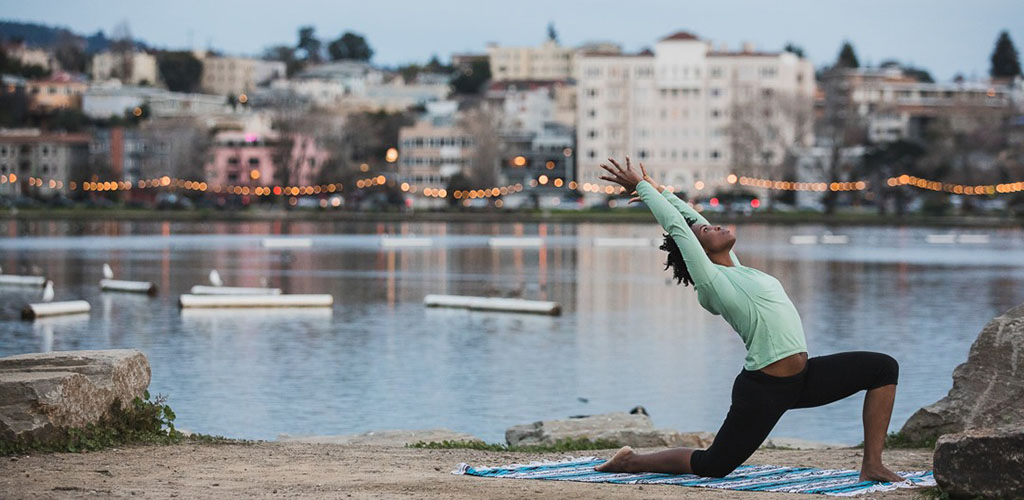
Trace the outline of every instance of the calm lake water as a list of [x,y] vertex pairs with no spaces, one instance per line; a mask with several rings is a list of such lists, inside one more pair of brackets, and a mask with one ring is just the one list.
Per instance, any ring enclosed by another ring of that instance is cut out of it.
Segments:
[[[647,407],[657,427],[716,431],[728,409],[731,385],[744,360],[743,344],[725,321],[700,309],[693,290],[670,283],[658,248],[608,238],[661,238],[656,224],[375,223],[285,222],[85,222],[0,220],[0,264],[6,273],[42,272],[55,281],[57,300],[84,298],[93,304],[92,314],[27,322],[18,319],[21,306],[40,297],[40,290],[0,286],[0,356],[50,350],[136,348],[146,353],[152,366],[151,392],[166,394],[182,429],[242,438],[273,439],[282,434],[341,434],[383,429],[449,428],[499,443],[508,426],[539,420]],[[897,430],[913,411],[946,395],[952,373],[987,320],[1024,301],[1024,232],[1016,229],[957,230],[959,234],[986,235],[987,243],[928,243],[928,235],[952,231],[930,228],[739,225],[736,252],[744,264],[777,276],[802,315],[811,356],[851,350],[883,351],[899,359],[902,375],[891,429]],[[228,285],[257,286],[263,281],[292,293],[331,293],[336,299],[333,309],[180,311],[176,298],[195,284],[205,284],[210,269],[217,269]],[[861,441],[861,395],[825,407],[788,412],[773,435],[852,444]],[[429,293],[477,295],[513,294],[562,303],[565,313],[558,317],[426,309],[422,298]],[[100,292],[97,285],[106,261],[120,279],[156,281],[161,291],[158,297]],[[267,249],[261,243],[267,235],[300,235],[313,241],[309,248]],[[492,236],[542,237],[542,247],[505,249],[488,245]],[[381,235],[432,237],[432,247],[383,248]],[[825,234],[848,235],[848,244],[793,245],[790,237]]]

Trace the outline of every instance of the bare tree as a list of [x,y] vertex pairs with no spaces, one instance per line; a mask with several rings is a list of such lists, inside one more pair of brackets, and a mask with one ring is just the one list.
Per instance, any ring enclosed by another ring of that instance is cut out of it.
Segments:
[[[805,146],[809,140],[812,123],[812,101],[810,96],[796,93],[779,93],[774,89],[768,88],[757,90],[749,87],[740,89],[731,101],[731,120],[725,131],[729,138],[730,160],[732,171],[741,175],[778,179],[793,177],[795,168],[795,157],[790,153],[794,147]],[[769,190],[769,198],[773,199],[774,193]]]
[[[865,139],[865,128],[864,121],[856,108],[853,98],[854,82],[849,70],[839,67],[833,67],[826,71],[821,82],[825,92],[825,103],[823,116],[818,122],[818,135],[828,147],[830,152],[829,158],[822,166],[825,182],[842,182],[855,166],[842,163],[843,149],[863,143]],[[825,192],[823,200],[826,214],[834,214],[838,195],[830,190]]]
[[112,42],[110,48],[116,59],[111,76],[117,78],[123,82],[130,84],[133,72],[134,41],[127,21],[125,20],[116,25],[112,33]]
[[463,171],[478,188],[486,188],[498,185],[501,160],[504,150],[500,135],[500,115],[496,110],[482,104],[462,112],[457,125],[473,140],[473,147],[468,168]]

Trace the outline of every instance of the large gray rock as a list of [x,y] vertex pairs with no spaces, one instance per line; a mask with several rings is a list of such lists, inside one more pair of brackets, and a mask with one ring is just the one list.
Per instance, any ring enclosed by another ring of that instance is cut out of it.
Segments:
[[448,441],[483,441],[475,436],[446,429],[432,429],[428,430],[390,430],[372,431],[360,434],[345,435],[305,436],[296,436],[284,434],[278,436],[278,441],[323,444],[334,444],[354,446],[402,447],[422,442],[426,443]]
[[1024,498],[1024,426],[1011,426],[998,429],[973,429],[961,433],[945,435],[938,440],[934,457],[934,475],[939,486],[953,497],[984,498]]
[[945,398],[929,406],[919,409],[906,423],[901,432],[912,440],[931,439],[944,434],[960,432],[967,429],[997,427],[1008,425],[1024,425],[1024,364],[1024,303],[995,318],[986,325],[970,349],[967,361],[956,368],[953,374],[953,387]]
[[636,447],[647,447],[680,446],[703,448],[711,444],[714,434],[705,432],[693,433],[681,433],[677,431],[655,429],[649,417],[643,414],[618,413],[612,413],[560,420],[539,421],[529,424],[514,426],[506,430],[506,441],[510,446],[553,445],[562,440],[571,439],[605,440]]
[[46,440],[56,436],[61,429],[83,427],[107,417],[114,402],[119,401],[125,407],[136,397],[142,395],[150,381],[150,367],[146,356],[137,350],[100,350],[96,351],[73,351],[27,354],[0,358],[0,440]]

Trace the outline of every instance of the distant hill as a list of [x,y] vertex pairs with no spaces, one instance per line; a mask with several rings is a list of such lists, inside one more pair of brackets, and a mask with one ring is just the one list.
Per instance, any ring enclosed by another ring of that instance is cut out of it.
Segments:
[[[110,46],[112,40],[106,37],[102,30],[87,36],[78,34],[65,27],[53,27],[42,24],[0,20],[0,41],[22,40],[31,46],[47,48],[55,47],[62,39],[71,36],[83,46],[86,53],[93,53],[105,50]],[[135,44],[140,48],[146,48],[146,44],[136,39]]]

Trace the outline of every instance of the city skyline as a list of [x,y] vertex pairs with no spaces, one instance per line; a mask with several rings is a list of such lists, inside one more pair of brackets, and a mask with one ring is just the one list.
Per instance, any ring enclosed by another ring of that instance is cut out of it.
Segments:
[[[106,9],[70,1],[3,2],[6,20],[64,26],[85,35],[101,30],[110,35],[116,25],[126,20],[134,37],[161,48],[212,48],[232,54],[259,55],[266,46],[295,43],[299,26],[313,25],[321,39],[334,39],[346,30],[364,34],[375,52],[373,63],[392,66],[425,61],[435,54],[445,61],[453,52],[483,52],[488,42],[512,45],[536,46],[545,38],[547,23],[554,23],[561,42],[570,46],[600,39],[620,43],[629,52],[652,46],[659,38],[681,29],[734,50],[744,42],[752,42],[760,50],[780,50],[789,41],[803,48],[816,68],[833,61],[844,39],[852,42],[863,65],[876,65],[889,58],[929,70],[938,81],[947,81],[959,72],[969,78],[987,76],[990,56],[999,32],[1005,29],[1018,44],[1024,37],[1024,3],[988,1],[970,3],[910,1],[893,6],[879,1],[860,2],[856,8],[840,5],[823,5],[801,0],[779,6],[734,0],[723,2],[688,2],[682,5],[651,1],[633,2],[628,8],[609,2],[593,2],[584,9],[578,4],[551,4],[528,0],[518,2],[514,11],[496,5],[444,0],[428,4],[393,1],[351,4],[316,0],[300,1],[298,9],[275,9],[271,3],[227,1],[210,4],[190,0],[177,3],[174,9],[155,17],[159,3],[149,0],[130,2],[118,0],[104,2]],[[412,26],[403,19],[416,19],[419,23]]]

